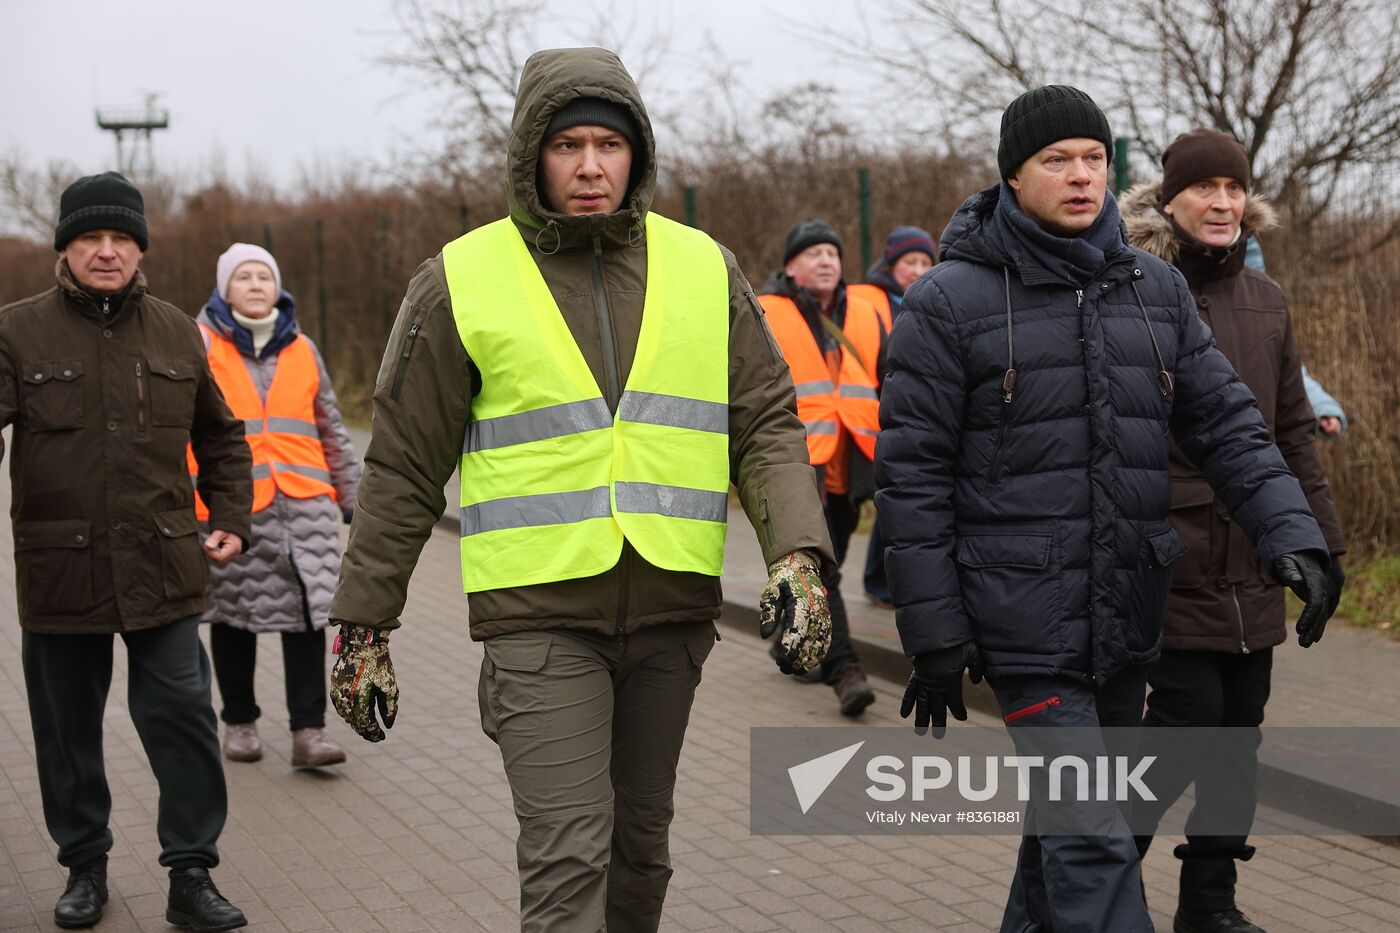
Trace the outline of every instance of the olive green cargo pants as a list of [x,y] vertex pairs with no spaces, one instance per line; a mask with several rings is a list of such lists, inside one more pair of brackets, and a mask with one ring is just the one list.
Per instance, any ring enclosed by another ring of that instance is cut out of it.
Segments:
[[671,870],[668,841],[677,766],[700,670],[718,635],[709,621],[655,624],[628,636],[605,636],[579,631],[553,630],[506,634],[488,638],[478,686],[483,731],[500,747],[520,826],[517,854],[521,891],[521,928],[524,933],[652,933],[658,929]]

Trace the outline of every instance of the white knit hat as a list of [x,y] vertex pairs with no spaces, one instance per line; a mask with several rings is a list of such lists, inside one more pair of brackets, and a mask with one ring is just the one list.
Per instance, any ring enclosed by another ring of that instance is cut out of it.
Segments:
[[282,287],[279,267],[272,255],[265,249],[256,245],[244,243],[235,243],[220,256],[217,262],[216,275],[217,290],[220,297],[228,301],[228,284],[233,274],[239,266],[246,262],[262,262],[271,270],[276,288],[280,292]]

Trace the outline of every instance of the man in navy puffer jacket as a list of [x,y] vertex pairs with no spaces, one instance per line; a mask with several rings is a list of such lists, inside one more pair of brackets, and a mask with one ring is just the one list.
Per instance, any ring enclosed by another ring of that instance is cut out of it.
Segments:
[[[1020,754],[1034,754],[1046,727],[1137,726],[1142,714],[1147,666],[1158,657],[1171,563],[1186,549],[1169,523],[1168,436],[1172,437],[1203,472],[1264,561],[1308,603],[1298,627],[1319,634],[1327,614],[1327,547],[1297,483],[1274,445],[1252,397],[1199,319],[1183,277],[1164,261],[1128,245],[1116,204],[1106,188],[1112,141],[1106,117],[1088,96],[1072,87],[1047,86],[1023,94],[1003,114],[998,160],[1004,182],[971,197],[954,215],[941,240],[942,261],[910,288],[891,339],[876,460],[879,520],[889,542],[886,562],[903,648],[915,661],[902,712],[941,737],[947,710],[963,720],[962,676],[987,674]],[[1151,931],[1133,839],[1120,818],[1099,836],[1035,835],[1034,798],[1002,931]],[[1123,754],[1100,739],[1076,747],[1086,754]]]

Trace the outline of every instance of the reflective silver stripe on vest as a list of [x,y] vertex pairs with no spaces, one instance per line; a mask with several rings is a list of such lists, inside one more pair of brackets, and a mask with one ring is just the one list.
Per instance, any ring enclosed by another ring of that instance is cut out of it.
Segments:
[[587,432],[612,427],[613,417],[602,397],[550,406],[520,413],[475,421],[469,426],[463,452],[468,453],[505,447],[551,438]]
[[577,523],[589,519],[611,517],[611,510],[608,486],[602,486],[591,489],[567,492],[507,497],[478,503],[460,508],[460,537],[466,537],[487,532],[524,527]]
[[809,396],[829,394],[835,391],[835,384],[829,380],[820,380],[794,384],[796,396],[800,398]]
[[245,436],[257,434],[261,434],[263,430],[263,424],[262,419],[243,419],[245,432]]
[[814,422],[804,422],[804,426],[808,435],[835,435],[837,432],[837,424],[833,421],[816,421]]
[[[329,471],[310,466],[274,462],[273,466],[279,472],[288,472],[329,483],[331,482],[331,475]],[[255,467],[254,478],[258,478]]]
[[[251,474],[253,480],[270,479],[271,473],[267,464],[263,463],[261,464],[256,464],[252,467]],[[190,478],[192,485],[197,487],[198,483],[198,474],[191,473]]]
[[878,400],[878,395],[876,391],[873,387],[855,384],[844,384],[839,388],[840,396],[844,398],[854,398],[874,400]]
[[617,482],[616,487],[617,508],[620,512],[658,514],[673,517],[693,519],[715,522],[725,522],[727,515],[727,493],[673,486],[636,482]]
[[304,420],[284,417],[268,417],[266,421],[266,431],[271,432],[289,434],[319,438],[319,433],[314,422],[308,422]]
[[624,391],[619,405],[618,418],[627,421],[723,434],[728,434],[728,407],[724,404],[669,395],[635,391]]
[[848,429],[854,434],[871,437],[878,437],[878,431],[873,429],[861,428],[850,428],[848,425]]

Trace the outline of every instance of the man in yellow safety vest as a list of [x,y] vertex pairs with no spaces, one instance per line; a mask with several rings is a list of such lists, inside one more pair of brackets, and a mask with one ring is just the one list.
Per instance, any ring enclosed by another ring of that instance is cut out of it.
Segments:
[[396,715],[397,695],[387,644],[422,545],[443,508],[443,484],[461,468],[460,543],[472,638],[485,642],[479,689],[482,727],[501,749],[519,823],[522,930],[656,930],[671,872],[667,843],[676,768],[695,689],[716,636],[729,484],[734,483],[769,564],[770,580],[761,602],[765,635],[782,628],[779,666],[801,672],[818,664],[830,641],[830,620],[819,572],[832,556],[791,380],[748,284],[729,253],[704,234],[649,212],[656,176],[653,135],[638,90],[615,54],[598,49],[539,51],[523,67],[509,145],[509,217],[463,235],[418,269],[399,313],[374,393],[374,432],[331,620],[341,625],[331,692],[337,710],[362,736],[378,742]]

